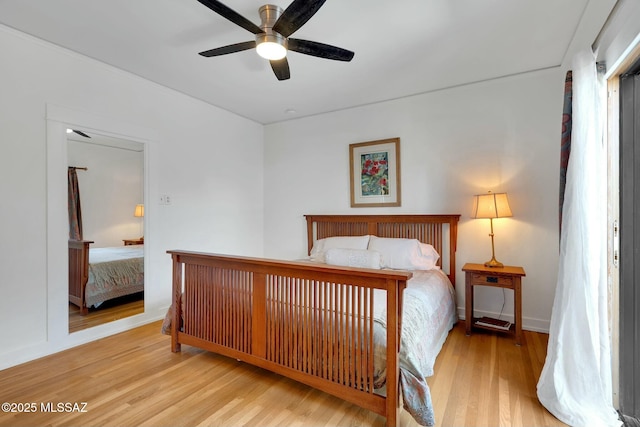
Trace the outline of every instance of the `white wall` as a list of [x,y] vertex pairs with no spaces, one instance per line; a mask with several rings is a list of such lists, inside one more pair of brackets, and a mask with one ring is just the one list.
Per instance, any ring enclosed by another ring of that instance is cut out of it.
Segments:
[[[3,54],[0,78],[0,193],[4,196],[0,213],[0,321],[3,325],[0,352],[0,369],[159,318],[170,302],[171,261],[167,249],[186,249],[262,255],[263,239],[263,193],[262,189],[263,129],[260,125],[137,77],[7,28],[0,25],[0,50]],[[79,117],[91,118],[90,123],[69,123],[112,136],[136,140],[145,144],[145,259],[146,265],[145,314],[68,335],[66,276],[67,227],[65,210],[66,140],[64,121],[73,121]],[[172,196],[172,205],[161,205],[156,201],[162,193]],[[251,168],[239,167],[251,163]]]
[[[494,221],[496,258],[506,264],[523,266],[527,274],[523,282],[523,324],[526,329],[548,331],[558,266],[558,207],[559,163],[563,78],[559,68],[547,70],[439,91],[378,104],[270,125],[265,127],[265,255],[271,257],[294,259],[305,256],[305,223],[303,215],[309,213],[461,213],[457,259],[459,270],[467,262],[484,262],[491,258],[488,220],[470,220],[473,195],[489,191],[508,192],[514,217]],[[402,203],[401,208],[350,208],[349,189],[349,144],[400,136],[401,141]],[[493,288],[477,288],[476,310],[497,315],[503,303],[503,291]],[[458,269],[456,287],[459,312],[464,315],[464,276]],[[513,315],[513,295],[507,290],[504,313]]]
[[[68,166],[87,167],[87,170],[77,170],[82,214],[83,238],[94,242],[91,248],[123,246],[123,239],[134,239],[143,236],[143,218],[134,218],[135,205],[144,203],[144,148],[128,148],[98,143],[99,136],[94,135],[89,141],[68,140]],[[144,147],[141,143],[137,146]]]

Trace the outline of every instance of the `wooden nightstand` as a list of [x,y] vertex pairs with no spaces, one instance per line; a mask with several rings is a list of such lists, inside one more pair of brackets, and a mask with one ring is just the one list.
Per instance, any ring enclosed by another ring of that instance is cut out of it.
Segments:
[[124,244],[125,246],[130,245],[139,245],[144,244],[144,239],[142,236],[141,238],[133,239],[123,239]]
[[[466,273],[465,282],[465,312],[466,334],[471,336],[472,328],[478,328],[501,332],[511,333],[515,335],[515,340],[517,345],[521,345],[522,329],[522,312],[521,305],[522,301],[521,290],[521,278],[526,275],[523,267],[511,266],[506,266],[499,268],[491,267],[487,267],[482,264],[478,264],[466,263],[462,269]],[[481,325],[476,324],[477,319],[473,317],[474,299],[474,286],[486,286],[506,288],[514,291],[514,321],[509,330],[505,330],[489,326]]]

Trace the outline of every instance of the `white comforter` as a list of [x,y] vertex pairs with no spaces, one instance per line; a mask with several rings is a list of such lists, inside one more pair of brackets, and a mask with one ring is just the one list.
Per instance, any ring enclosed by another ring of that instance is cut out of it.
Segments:
[[[413,271],[413,277],[407,284],[403,297],[403,311],[400,353],[400,378],[402,394],[405,409],[410,413],[419,424],[426,426],[436,425],[429,388],[425,379],[432,375],[435,361],[449,332],[458,319],[455,304],[455,292],[447,276],[439,269],[422,271]],[[386,303],[384,298],[375,298],[374,321],[382,327],[375,329],[376,340],[375,356],[376,373],[379,377],[376,383],[383,383],[385,379],[386,355]]]
[[144,255],[144,245],[128,245],[126,246],[95,248],[90,248],[89,263],[92,264],[135,258],[142,258]]

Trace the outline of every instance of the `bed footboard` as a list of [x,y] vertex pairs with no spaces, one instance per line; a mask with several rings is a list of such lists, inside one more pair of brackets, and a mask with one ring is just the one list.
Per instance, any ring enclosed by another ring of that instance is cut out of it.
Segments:
[[[388,425],[397,426],[399,409],[399,356],[402,304],[402,294],[411,273],[407,272],[341,268],[304,262],[290,262],[181,251],[169,251],[173,260],[173,287],[172,352],[180,351],[181,344],[191,345],[240,360],[272,371],[331,394],[384,416]],[[386,303],[386,397],[374,393],[374,306],[377,301]]]
[[69,301],[79,307],[82,315],[86,315],[88,312],[85,301],[85,295],[86,285],[88,281],[89,273],[89,247],[94,241],[76,240],[68,240],[69,282]]

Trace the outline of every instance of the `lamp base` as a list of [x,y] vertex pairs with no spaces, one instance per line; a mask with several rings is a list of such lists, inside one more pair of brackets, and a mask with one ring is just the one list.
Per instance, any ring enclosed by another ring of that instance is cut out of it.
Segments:
[[495,259],[495,257],[494,256],[491,260],[484,263],[484,266],[492,268],[500,268],[504,267],[503,263],[500,262]]

